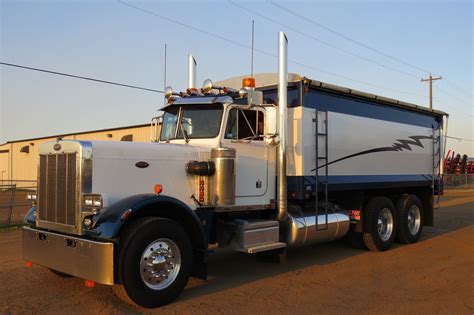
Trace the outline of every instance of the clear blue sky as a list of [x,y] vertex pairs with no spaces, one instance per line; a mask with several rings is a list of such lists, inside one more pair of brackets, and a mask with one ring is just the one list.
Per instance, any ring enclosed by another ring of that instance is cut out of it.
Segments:
[[[250,50],[139,11],[112,0],[84,1],[27,1],[1,0],[1,61],[15,63],[158,89],[163,89],[163,46],[168,43],[168,83],[177,89],[184,89],[186,82],[186,55],[193,52],[198,62],[198,83],[209,77],[215,81],[248,73],[250,69]],[[473,84],[473,1],[330,1],[276,2],[352,38],[446,78],[434,83],[434,106],[451,114],[449,131],[452,136],[473,139],[474,135]],[[277,54],[277,31],[284,30],[289,38],[289,59],[313,66],[309,68],[290,63],[289,70],[316,79],[423,105],[428,103],[428,85],[419,81],[426,74],[370,51],[287,13],[265,1],[237,2],[251,9],[334,45],[380,63],[418,76],[411,77],[376,65],[327,46],[241,9],[226,1],[146,1],[122,0],[132,4],[235,41],[250,45],[251,20],[255,20],[255,48]],[[147,123],[164,101],[160,94],[100,84],[0,66],[0,143],[11,140],[71,132]],[[255,72],[276,72],[277,59],[255,52]],[[474,142],[449,141],[449,147],[474,156]],[[368,85],[331,75],[313,68],[319,69],[379,86]]]

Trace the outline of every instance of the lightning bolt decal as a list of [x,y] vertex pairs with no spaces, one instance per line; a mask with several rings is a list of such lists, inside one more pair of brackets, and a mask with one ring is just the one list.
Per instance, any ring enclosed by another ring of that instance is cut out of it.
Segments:
[[[394,151],[397,152],[406,150],[413,151],[411,146],[415,146],[425,148],[420,140],[425,139],[433,139],[433,136],[411,136],[407,138],[412,140],[402,139],[398,139],[391,146],[385,147],[381,147],[359,152],[340,158],[318,167],[318,169],[338,162],[344,160],[354,157],[373,153]],[[315,169],[310,170],[315,172]]]

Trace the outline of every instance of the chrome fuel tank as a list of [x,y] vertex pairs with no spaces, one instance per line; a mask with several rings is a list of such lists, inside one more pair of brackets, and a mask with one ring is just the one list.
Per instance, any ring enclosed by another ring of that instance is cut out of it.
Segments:
[[288,216],[283,225],[285,230],[286,242],[288,247],[296,247],[311,244],[335,240],[343,237],[348,233],[350,225],[350,219],[345,211],[337,209],[328,209],[327,220],[327,225],[326,222],[326,214],[318,214],[318,218],[316,222],[315,212],[304,212],[299,209],[289,209]]

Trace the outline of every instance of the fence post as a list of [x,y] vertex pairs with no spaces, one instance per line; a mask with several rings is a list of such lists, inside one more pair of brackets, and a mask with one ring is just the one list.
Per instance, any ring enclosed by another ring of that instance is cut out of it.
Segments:
[[7,226],[10,226],[11,224],[11,218],[13,210],[14,203],[16,190],[16,184],[14,184],[10,187],[12,187],[12,194],[10,202],[9,213],[8,217]]

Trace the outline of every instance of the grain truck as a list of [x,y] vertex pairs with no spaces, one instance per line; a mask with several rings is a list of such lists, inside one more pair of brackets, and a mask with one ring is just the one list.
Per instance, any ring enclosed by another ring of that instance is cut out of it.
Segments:
[[169,303],[179,295],[191,276],[203,279],[207,278],[207,261],[210,248],[225,248],[279,262],[283,262],[288,248],[345,238],[354,245],[376,251],[387,251],[395,241],[406,244],[418,242],[424,226],[433,226],[433,209],[442,190],[441,181],[443,147],[441,139],[446,131],[447,114],[408,103],[314,80],[287,72],[287,38],[280,32],[278,73],[228,79],[220,82],[205,81],[201,90],[195,87],[195,61],[190,57],[189,88],[180,94],[167,87],[165,92],[167,101],[161,117],[153,122],[153,142],[145,143],[59,140],[41,145],[39,155],[37,200],[26,216],[23,231],[22,254],[25,261],[46,267],[59,276],[83,278],[90,287],[95,283],[110,285],[119,298],[150,309]]

